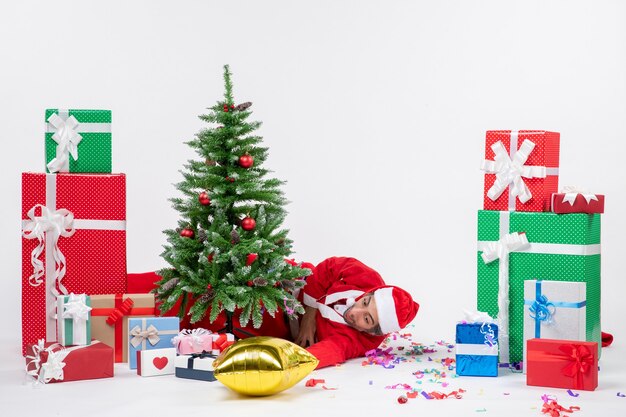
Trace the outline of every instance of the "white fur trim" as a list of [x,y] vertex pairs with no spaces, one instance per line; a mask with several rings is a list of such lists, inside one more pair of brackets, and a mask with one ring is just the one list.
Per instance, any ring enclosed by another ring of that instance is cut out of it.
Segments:
[[327,295],[325,299],[324,304],[329,305],[334,303],[342,299],[357,298],[365,293],[358,290],[348,290],[334,293]]
[[317,308],[317,300],[309,295],[305,292],[304,294],[303,292],[303,303],[307,306],[318,309]]
[[395,303],[393,297],[393,288],[388,287],[376,290],[374,294],[380,327],[383,334],[386,334],[397,331],[401,329],[398,321]]

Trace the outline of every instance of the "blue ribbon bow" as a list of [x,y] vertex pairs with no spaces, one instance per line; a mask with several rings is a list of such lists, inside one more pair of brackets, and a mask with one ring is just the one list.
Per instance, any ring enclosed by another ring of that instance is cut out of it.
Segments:
[[568,308],[580,308],[586,305],[586,301],[576,302],[551,302],[546,296],[542,294],[541,281],[537,279],[535,287],[536,291],[535,300],[525,300],[525,304],[530,306],[529,310],[530,312],[530,317],[535,320],[535,338],[540,338],[541,330],[541,323],[551,324],[553,321],[553,316],[555,315],[557,307]]

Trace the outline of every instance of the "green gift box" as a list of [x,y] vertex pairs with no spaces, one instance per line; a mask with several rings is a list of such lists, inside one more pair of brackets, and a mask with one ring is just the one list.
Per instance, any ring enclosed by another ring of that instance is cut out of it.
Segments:
[[[508,322],[508,330],[505,322],[500,324],[501,361],[513,363],[523,361],[523,350],[524,280],[540,280],[585,282],[587,306],[586,315],[586,341],[597,342],[601,348],[600,310],[601,288],[600,235],[601,223],[599,214],[559,214],[544,212],[516,212],[479,210],[478,214],[477,309]],[[503,332],[505,346],[508,334],[508,358],[503,343]]]
[[45,113],[46,128],[45,133],[46,172],[53,173],[61,172],[84,173],[112,173],[112,151],[111,110],[55,109],[47,109]]

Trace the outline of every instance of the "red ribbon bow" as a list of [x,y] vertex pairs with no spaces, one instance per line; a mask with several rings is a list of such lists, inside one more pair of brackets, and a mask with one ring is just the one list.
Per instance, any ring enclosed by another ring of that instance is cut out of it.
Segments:
[[564,359],[569,360],[562,370],[562,373],[567,376],[575,378],[575,387],[578,389],[582,389],[583,383],[583,376],[590,370],[594,363],[593,356],[587,347],[583,345],[575,345],[571,344],[569,345],[563,345],[559,347],[559,350],[563,352],[568,356]]
[[114,309],[111,313],[106,319],[106,323],[111,326],[115,325],[115,323],[126,315],[128,315],[134,305],[134,301],[130,298],[127,298],[121,305],[120,307]]

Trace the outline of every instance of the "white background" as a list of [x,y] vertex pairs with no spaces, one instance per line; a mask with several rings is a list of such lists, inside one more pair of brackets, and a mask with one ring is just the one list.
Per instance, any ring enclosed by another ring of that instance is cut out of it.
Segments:
[[231,64],[236,102],[253,101],[253,119],[264,122],[260,132],[271,153],[265,165],[288,184],[283,188],[289,201],[287,221],[297,258],[316,263],[331,255],[355,256],[379,271],[387,281],[410,290],[422,306],[413,330],[425,342],[453,338],[455,320],[461,319],[462,309],[476,308],[476,211],[482,207],[483,176],[479,168],[484,150],[484,132],[489,129],[543,129],[561,132],[560,185],[577,185],[608,196],[602,222],[602,328],[618,337],[611,349],[616,363],[626,335],[622,309],[625,286],[622,266],[626,225],[626,180],[623,151],[626,127],[626,3],[618,1],[255,1],[5,1],[0,7],[0,118],[3,154],[0,248],[5,275],[0,285],[2,328],[2,384],[13,385],[19,362],[20,310],[20,175],[27,171],[44,172],[43,118],[45,108],[101,108],[113,110],[113,171],[127,173],[128,271],[142,272],[166,266],[159,255],[165,240],[161,230],[175,226],[178,217],[167,200],[174,195],[183,162],[196,156],[184,143],[204,126],[197,116],[223,96],[222,65]]

